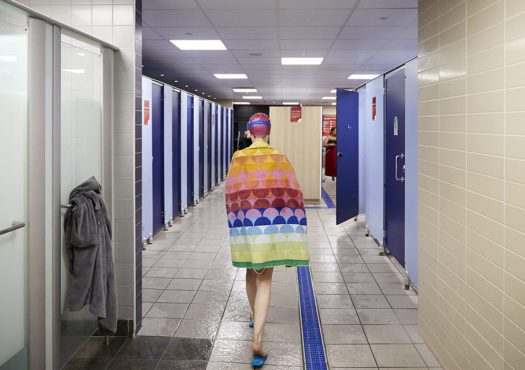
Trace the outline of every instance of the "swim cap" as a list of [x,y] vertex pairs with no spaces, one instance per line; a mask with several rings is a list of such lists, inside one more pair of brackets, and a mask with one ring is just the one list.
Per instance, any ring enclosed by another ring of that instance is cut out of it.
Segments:
[[261,113],[255,113],[249,120],[248,125],[248,129],[253,138],[261,138],[269,135],[271,130],[271,124],[270,119],[267,114]]

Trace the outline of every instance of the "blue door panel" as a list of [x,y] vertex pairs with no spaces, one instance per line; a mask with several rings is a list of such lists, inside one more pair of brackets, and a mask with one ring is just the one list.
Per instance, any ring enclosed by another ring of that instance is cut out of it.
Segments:
[[181,211],[181,149],[180,151],[181,143],[181,131],[180,108],[180,92],[176,91],[173,91],[172,98],[172,104],[173,144],[173,208],[175,216],[180,215]]
[[152,141],[153,163],[152,167],[153,171],[153,228],[154,234],[163,228],[164,224],[164,148],[163,127],[164,123],[162,95],[162,87],[156,84],[152,84],[152,108],[153,112],[152,117]]
[[337,199],[336,216],[336,223],[339,224],[348,220],[358,215],[359,211],[359,154],[358,147],[359,99],[357,91],[349,91],[342,89],[337,89],[337,172],[336,195]]
[[213,114],[212,109],[212,105],[209,101],[205,103],[208,104],[208,130],[207,141],[208,139],[207,148],[208,163],[207,170],[207,178],[208,190],[211,190],[212,184],[213,186],[212,175],[212,165],[213,167],[212,160],[212,132],[213,128],[212,123],[212,116]]
[[194,100],[193,96],[188,95],[187,102],[187,168],[187,199],[188,205],[194,205],[194,125],[194,117],[193,104]]
[[405,193],[404,172],[405,158],[404,160],[405,148],[405,74],[403,69],[386,77],[386,98],[385,153],[385,181],[386,185],[385,194],[385,224],[386,234],[385,245],[388,252],[395,257],[403,267],[405,263]]
[[205,182],[204,179],[205,166],[204,164],[205,146],[204,137],[205,139],[204,131],[205,133],[204,122],[205,122],[204,115],[205,111],[204,110],[204,100],[199,100],[200,113],[199,116],[199,197],[202,197],[204,194],[204,186]]

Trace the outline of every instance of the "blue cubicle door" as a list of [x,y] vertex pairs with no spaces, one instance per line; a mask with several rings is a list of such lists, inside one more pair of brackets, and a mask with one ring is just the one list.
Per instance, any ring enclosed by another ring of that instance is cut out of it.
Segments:
[[385,81],[386,89],[385,164],[385,228],[386,232],[385,245],[388,252],[395,257],[401,265],[405,266],[405,150],[405,72],[403,68],[386,76]]
[[142,130],[142,206],[141,210],[142,216],[142,241],[144,242],[153,236],[153,201],[152,178],[152,117],[153,113],[151,109],[152,99],[152,82],[149,78],[142,77],[142,106],[143,110],[142,115],[143,119]]
[[152,160],[153,190],[153,234],[164,228],[164,163],[163,114],[163,100],[162,102],[163,87],[153,82],[152,89],[152,152],[153,156]]
[[215,151],[215,182],[217,185],[220,181],[220,157],[221,143],[220,136],[221,130],[222,112],[222,108],[221,106],[217,106],[216,120],[215,131],[216,135],[215,136],[216,140]]
[[172,162],[173,168],[172,172],[173,178],[173,210],[174,216],[181,215],[181,140],[181,128],[180,105],[180,92],[173,90],[172,95],[172,133],[173,137],[172,156],[173,160]]
[[344,89],[337,89],[337,142],[336,146],[337,154],[337,175],[336,192],[337,196],[336,219],[337,224],[344,222],[358,215],[359,209],[359,182],[358,178],[359,174],[358,129],[358,113],[359,103],[357,91],[348,91]]
[[206,103],[208,107],[208,111],[207,134],[207,155],[208,159],[207,164],[207,180],[208,192],[212,189],[213,182],[212,177],[212,167],[213,167],[212,163],[213,155],[212,156],[213,150],[212,140],[213,134],[213,107],[212,103],[207,101]]
[[187,101],[187,153],[186,151],[187,159],[187,205],[194,205],[194,126],[194,114],[193,107],[194,97],[189,95],[188,94]]
[[205,155],[205,117],[204,100],[199,99],[199,107],[200,111],[199,118],[199,134],[200,132],[199,139],[199,192],[198,197],[204,197],[205,187],[204,175],[205,169],[205,159],[204,161]]

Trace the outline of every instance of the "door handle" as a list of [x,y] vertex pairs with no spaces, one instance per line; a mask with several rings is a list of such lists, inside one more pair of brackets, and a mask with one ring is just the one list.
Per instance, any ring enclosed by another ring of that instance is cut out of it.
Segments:
[[337,152],[336,156],[339,158],[341,158],[345,155],[341,152]]
[[2,230],[0,230],[0,235],[3,235],[14,231],[22,228],[26,226],[26,224],[22,222],[18,222],[17,221],[13,222],[11,227],[6,228]]
[[[404,153],[400,154],[395,156],[395,180],[400,182],[404,182],[405,181],[405,177],[404,176],[400,177],[398,177],[398,160],[399,158],[404,159],[405,157]],[[404,170],[404,167],[403,168]]]

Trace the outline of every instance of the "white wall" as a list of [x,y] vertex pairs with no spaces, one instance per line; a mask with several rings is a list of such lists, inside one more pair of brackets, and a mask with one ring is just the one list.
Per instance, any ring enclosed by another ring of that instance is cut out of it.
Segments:
[[169,85],[164,85],[164,134],[163,132],[164,140],[164,202],[165,222],[168,223],[174,217],[173,202],[173,116],[173,109],[172,90]]
[[148,124],[144,124],[144,120],[143,118],[142,131],[142,239],[144,241],[153,235],[153,186],[152,182],[153,178],[152,169],[152,161],[153,157],[152,152],[152,128],[153,118],[152,83],[150,79],[142,77],[142,94],[143,108],[145,101],[149,101],[150,112],[150,116]]
[[187,192],[188,192],[186,179],[188,175],[187,162],[187,100],[188,95],[185,91],[181,91],[180,99],[181,109],[180,117],[181,115],[181,149],[180,147],[181,153],[181,210],[185,210],[188,206],[187,201]]
[[[365,143],[365,178],[366,196],[365,200],[366,204],[366,220],[371,236],[379,242],[383,244],[384,232],[384,84],[383,75],[370,82],[366,86],[366,94]],[[376,118],[374,122],[372,119],[372,103],[373,97],[376,97]]]
[[418,281],[418,93],[417,60],[413,60],[405,65],[405,73],[406,77],[405,84],[405,150],[406,158],[405,163],[406,167],[405,178],[405,269],[413,282],[417,287]]

